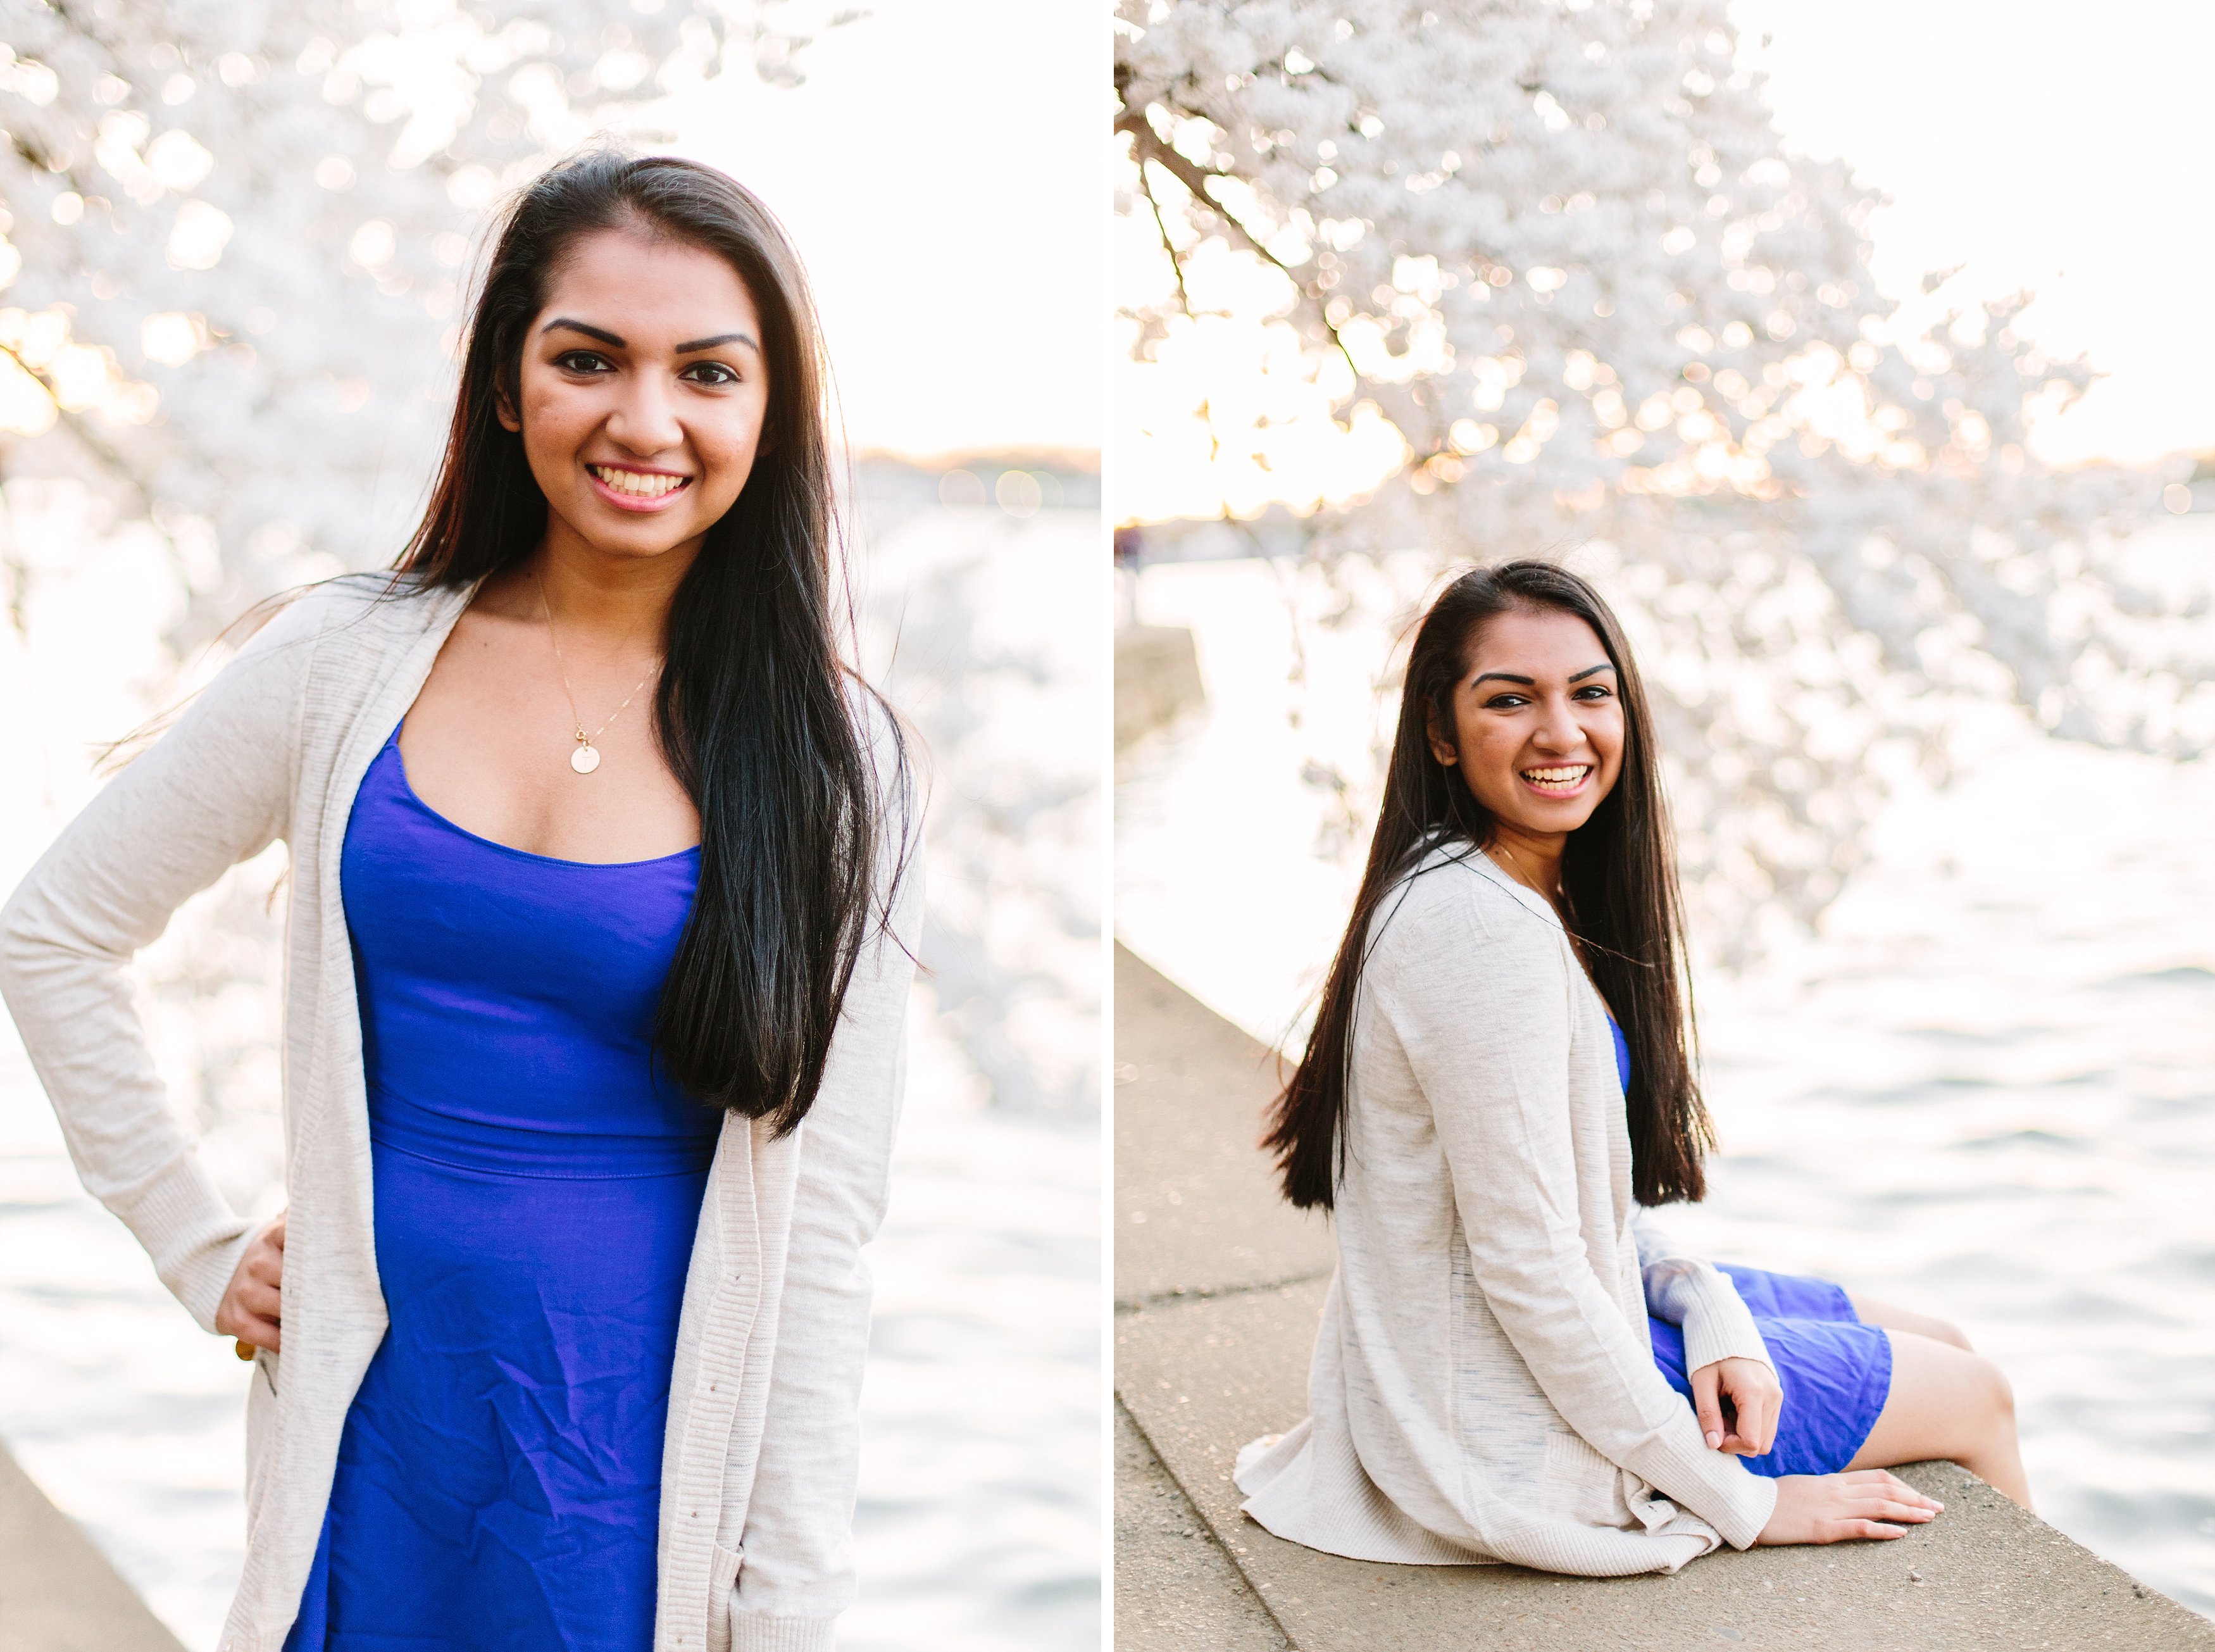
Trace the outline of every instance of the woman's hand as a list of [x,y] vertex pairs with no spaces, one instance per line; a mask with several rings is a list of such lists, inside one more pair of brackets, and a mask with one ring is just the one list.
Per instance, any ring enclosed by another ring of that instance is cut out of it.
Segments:
[[280,1347],[281,1288],[286,1215],[281,1213],[251,1240],[218,1306],[213,1320],[218,1331],[275,1353]]
[[[1771,1368],[1762,1361],[1740,1358],[1727,1358],[1695,1369],[1689,1377],[1699,1424],[1709,1447],[1732,1454],[1752,1456],[1764,1455],[1773,1446],[1781,1409],[1782,1390]],[[1736,1412],[1734,1426],[1727,1425],[1721,1403],[1727,1396]]]
[[1824,1544],[1851,1539],[1891,1539],[1904,1535],[1905,1525],[1928,1522],[1943,1508],[1884,1470],[1871,1469],[1819,1476],[1783,1476],[1776,1480],[1778,1496],[1772,1515],[1756,1542],[1763,1545]]

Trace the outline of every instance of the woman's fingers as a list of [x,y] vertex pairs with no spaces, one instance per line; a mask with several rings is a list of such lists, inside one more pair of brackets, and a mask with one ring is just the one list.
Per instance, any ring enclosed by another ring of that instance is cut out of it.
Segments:
[[279,1347],[282,1306],[281,1294],[285,1218],[282,1213],[250,1241],[216,1311],[215,1329],[240,1341],[274,1351]]
[[1762,1456],[1772,1447],[1781,1409],[1782,1390],[1770,1367],[1760,1361],[1733,1358],[1720,1361],[1711,1368],[1722,1391],[1728,1395],[1735,1414],[1735,1425],[1720,1447],[1735,1455]]
[[1866,1519],[1857,1519],[1838,1523],[1838,1529],[1825,1541],[1838,1541],[1860,1539],[1884,1540],[1899,1538],[1905,1534],[1905,1528]]
[[236,1339],[273,1352],[280,1351],[281,1328],[273,1322],[254,1316],[239,1316],[234,1325],[224,1328],[226,1333],[233,1336]]
[[1726,1437],[1719,1397],[1720,1382],[1716,1366],[1703,1366],[1689,1374],[1692,1390],[1696,1413],[1706,1444],[1712,1449],[1722,1449]]
[[1859,1539],[1889,1540],[1903,1535],[1910,1526],[1928,1522],[1940,1512],[1940,1505],[1887,1473],[1879,1471],[1862,1471],[1827,1476],[1783,1476],[1777,1482],[1777,1500],[1770,1520],[1758,1538],[1764,1545],[1822,1544]]
[[1884,1494],[1899,1502],[1936,1511],[1942,1511],[1942,1502],[1927,1495],[1886,1470],[1869,1469],[1848,1471],[1838,1477],[1844,1483],[1859,1487],[1881,1488]]
[[1725,1448],[1746,1456],[1764,1455],[1773,1445],[1776,1416],[1774,1397],[1753,1385],[1741,1385],[1741,1389],[1732,1395],[1737,1417],[1733,1440],[1727,1443]]

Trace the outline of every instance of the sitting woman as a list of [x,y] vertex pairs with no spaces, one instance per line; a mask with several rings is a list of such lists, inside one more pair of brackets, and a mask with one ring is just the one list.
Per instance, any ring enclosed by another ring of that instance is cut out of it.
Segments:
[[1884,1470],[1917,1459],[1951,1459],[2027,1505],[2007,1382],[1950,1327],[1815,1280],[1714,1267],[1673,1247],[1644,1207],[1702,1196],[1709,1128],[1693,1071],[1677,884],[1651,716],[1621,629],[1593,588],[1556,566],[1522,561],[1464,574],[1430,608],[1414,642],[1384,798],[1363,882],[1303,1060],[1277,1103],[1270,1138],[1292,1204],[1334,1211],[1340,1262],[1316,1344],[1306,1421],[1239,1454],[1245,1510],[1277,1536],[1353,1558],[1424,1564],[1493,1560],[1590,1576],[1673,1569],[1715,1547],[1895,1538],[1942,1507]]

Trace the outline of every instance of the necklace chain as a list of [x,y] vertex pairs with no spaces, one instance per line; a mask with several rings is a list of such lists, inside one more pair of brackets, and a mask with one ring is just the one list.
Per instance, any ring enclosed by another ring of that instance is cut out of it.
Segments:
[[658,659],[599,728],[587,733],[579,715],[573,689],[566,672],[566,661],[559,644],[558,630],[551,613],[541,573],[535,575],[559,675],[569,706],[575,731],[576,748],[568,758],[573,770],[581,774],[592,772],[598,765],[599,754],[593,743],[623,713],[648,682],[660,671],[663,662]]

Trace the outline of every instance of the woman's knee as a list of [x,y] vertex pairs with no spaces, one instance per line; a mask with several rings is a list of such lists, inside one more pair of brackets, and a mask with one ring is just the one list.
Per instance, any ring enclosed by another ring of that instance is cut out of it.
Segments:
[[1950,1322],[1926,1316],[1922,1325],[1917,1328],[1922,1335],[1967,1352],[1974,1353],[1973,1346],[1963,1332]]
[[1983,1412],[1993,1427],[2012,1434],[2015,1427],[2015,1400],[2010,1382],[1998,1366],[1984,1356],[1971,1355]]

